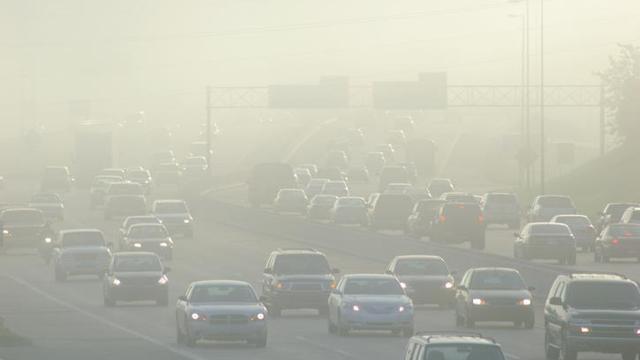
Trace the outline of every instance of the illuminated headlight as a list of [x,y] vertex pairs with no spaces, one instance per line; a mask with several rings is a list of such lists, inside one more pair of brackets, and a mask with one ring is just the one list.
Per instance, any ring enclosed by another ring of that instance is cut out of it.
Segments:
[[168,282],[168,278],[166,276],[162,276],[158,281],[158,284],[163,285],[167,284]]
[[10,232],[6,229],[4,229],[3,232],[4,235],[8,235],[9,233]]
[[329,283],[329,288],[331,289],[335,289],[337,284],[336,285],[336,281],[334,280]]
[[484,299],[478,298],[473,298],[472,300],[472,304],[475,305],[482,305],[486,304],[486,301]]
[[194,320],[206,320],[206,316],[205,315],[201,315],[195,312],[191,314],[191,319]]
[[531,299],[523,299],[518,302],[519,305],[527,306],[530,306],[532,302]]
[[411,305],[409,304],[404,304],[406,305],[402,305],[398,307],[398,312],[404,312],[410,310],[411,310]]
[[350,308],[355,312],[359,312],[360,310],[360,309],[359,305],[354,305]]
[[635,330],[635,334],[638,336],[640,336],[640,328]]
[[158,245],[161,247],[168,247],[168,243],[166,242],[162,242]]
[[251,320],[256,321],[264,320],[266,317],[264,313],[259,313],[251,317]]
[[452,289],[454,285],[453,283],[448,281],[449,282],[445,282],[444,287],[447,289]]
[[190,223],[190,219],[185,219],[182,221],[186,224]]
[[276,285],[276,288],[279,289],[283,289],[285,286],[286,285],[282,282],[278,282]]
[[407,288],[407,284],[404,282],[400,282],[400,285],[402,289],[406,289]]
[[47,243],[48,244],[52,242],[52,239],[50,237],[46,237],[44,240],[46,244]]
[[134,243],[133,246],[135,248],[142,248],[142,244],[140,243]]
[[118,278],[114,278],[112,281],[112,283],[114,286],[118,286],[122,283],[121,282]]
[[591,331],[592,330],[588,327],[583,326],[579,328],[579,332],[582,334],[589,334]]

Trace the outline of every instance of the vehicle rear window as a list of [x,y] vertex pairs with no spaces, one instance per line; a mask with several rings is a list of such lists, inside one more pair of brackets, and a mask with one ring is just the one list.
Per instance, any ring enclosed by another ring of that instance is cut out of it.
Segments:
[[471,203],[473,203],[477,202],[475,197],[473,195],[459,194],[447,194],[445,198],[449,202]]
[[570,227],[585,227],[591,225],[591,221],[588,218],[584,217],[575,217],[571,216],[573,217],[560,217],[556,218],[556,222],[567,224]]
[[380,195],[376,202],[376,211],[393,212],[411,212],[413,206],[413,202],[409,196],[405,195],[396,195],[384,194]]
[[132,227],[129,231],[128,236],[132,238],[163,238],[168,236],[167,232],[164,226],[160,225],[145,225],[143,226],[136,226]]
[[558,208],[574,208],[573,204],[570,198],[566,197],[542,197],[538,199],[538,204],[545,207]]
[[444,202],[438,201],[432,201],[426,200],[428,201],[420,201],[416,207],[416,212],[421,212],[432,211],[438,209],[442,206]]
[[349,295],[402,295],[404,293],[398,281],[394,279],[383,278],[381,279],[368,279],[360,278],[358,279],[354,278],[347,281],[344,287],[344,294]]
[[481,290],[515,290],[524,289],[525,285],[520,275],[514,271],[477,271],[473,273],[470,285],[470,289]]
[[129,184],[113,184],[109,187],[108,192],[111,195],[129,195],[127,194],[136,195],[142,195],[144,192],[141,186],[135,183]]
[[34,210],[13,210],[3,212],[2,219],[5,225],[10,224],[24,224],[39,225],[45,223],[41,212]]
[[254,292],[250,287],[243,285],[203,285],[197,286],[193,289],[190,299],[189,299],[191,303],[198,303],[233,302],[253,303],[257,302],[256,296]]
[[404,259],[397,262],[395,269],[397,275],[448,275],[449,271],[445,262],[439,259]]
[[574,282],[569,284],[567,288],[566,301],[569,305],[575,308],[600,309],[637,309],[640,305],[640,294],[637,287],[631,283],[621,282],[588,281],[582,282]]
[[274,266],[273,271],[275,274],[288,275],[302,274],[310,275],[329,274],[331,271],[328,262],[324,256],[312,254],[288,254],[277,256]]
[[500,348],[496,346],[477,344],[439,344],[435,345],[431,344],[427,347],[423,360],[495,360],[504,360],[504,356]]
[[181,202],[160,202],[155,204],[155,212],[158,213],[184,213],[188,212],[187,208],[185,204]]
[[360,198],[342,198],[338,200],[338,204],[339,206],[352,207],[364,207],[365,203],[364,199]]
[[62,247],[66,248],[73,247],[96,246],[105,246],[105,241],[101,232],[94,231],[88,231],[84,232],[72,232],[64,234],[62,240]]
[[162,271],[162,266],[158,257],[149,255],[141,256],[128,256],[117,256],[114,261],[114,270],[122,272],[149,271]]
[[570,229],[566,225],[562,224],[534,224],[536,225],[531,225],[530,229],[530,233],[538,235],[540,234],[551,235],[566,235],[570,234]]
[[639,237],[640,235],[640,225],[617,225],[615,226],[611,226],[609,231],[611,235],[615,236],[626,237]]
[[640,222],[640,210],[634,210],[631,215],[630,220],[634,222]]
[[317,205],[332,205],[336,202],[337,198],[336,196],[330,196],[327,195],[323,196],[315,196],[312,200],[312,204]]

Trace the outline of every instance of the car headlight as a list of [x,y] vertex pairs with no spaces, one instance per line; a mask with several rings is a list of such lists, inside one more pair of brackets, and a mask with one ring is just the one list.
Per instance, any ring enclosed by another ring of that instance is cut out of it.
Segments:
[[182,221],[186,224],[190,223],[190,219],[185,219]]
[[4,235],[8,235],[9,233],[10,232],[6,229],[3,229],[3,233]]
[[591,331],[590,327],[582,326],[578,328],[578,332],[581,334],[589,334]]
[[47,237],[44,239],[45,243],[50,244],[52,241],[53,240],[49,237]]
[[162,242],[158,245],[161,247],[168,247],[168,243],[166,242]]
[[113,278],[112,283],[112,285],[117,286],[118,286],[122,283],[121,282],[118,278]]
[[445,281],[444,287],[447,289],[452,289],[454,286],[453,282],[447,281],[446,283]]
[[360,309],[359,305],[352,305],[351,307],[352,311],[357,312],[361,311],[360,310]]
[[163,275],[158,281],[158,284],[163,285],[167,284],[168,283],[168,279],[167,277]]
[[135,243],[134,242],[133,247],[138,248],[142,248],[142,244],[140,243]]
[[472,304],[475,305],[485,305],[486,303],[487,302],[483,299],[479,298],[473,298],[472,300]]
[[402,289],[406,289],[407,288],[407,284],[404,282],[400,282],[400,285]]
[[251,317],[252,322],[253,321],[257,321],[264,320],[266,317],[264,313],[259,313]]
[[528,306],[530,306],[532,302],[531,299],[525,298],[527,299],[523,299],[518,302],[519,305]]
[[277,282],[275,287],[278,289],[283,289],[285,286],[286,285],[282,282]]
[[201,320],[199,321],[203,321],[207,320],[207,319],[206,315],[197,313],[198,312],[193,312],[191,315],[191,319],[196,321]]
[[329,284],[329,288],[331,289],[335,289],[337,284],[336,285],[336,281],[334,280],[332,280]]

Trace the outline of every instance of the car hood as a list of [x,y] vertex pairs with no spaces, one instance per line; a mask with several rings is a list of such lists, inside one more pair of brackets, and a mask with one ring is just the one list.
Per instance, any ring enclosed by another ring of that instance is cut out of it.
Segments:
[[114,276],[118,278],[148,278],[157,277],[158,279],[163,276],[163,272],[159,271],[114,271]]
[[430,276],[424,275],[400,275],[397,276],[399,280],[406,283],[415,282],[436,283],[440,283],[444,284],[444,282],[454,280],[448,275],[428,275]]
[[46,225],[44,224],[15,224],[7,223],[3,225],[4,230],[5,229],[38,229],[42,228]]
[[109,251],[110,250],[106,247],[102,246],[88,246],[84,247],[77,247],[63,248],[62,247],[61,252],[65,254],[87,254],[108,253]]
[[189,307],[191,311],[202,312],[208,315],[223,314],[244,314],[251,315],[256,314],[260,312],[266,312],[266,310],[262,304],[258,303],[219,303],[197,304],[191,303]]
[[512,299],[517,300],[532,297],[531,293],[525,289],[519,290],[469,290],[471,297],[478,297],[482,298],[486,300],[495,299]]
[[334,280],[334,276],[330,274],[321,274],[319,275],[278,275],[276,276],[279,281],[284,281],[288,282],[297,281],[330,281]]
[[144,242],[148,243],[153,242],[171,242],[173,241],[169,238],[127,238],[127,241],[131,243],[135,243],[138,242],[142,243]]
[[411,299],[404,295],[344,295],[343,301],[351,303],[366,304],[404,304],[411,303]]

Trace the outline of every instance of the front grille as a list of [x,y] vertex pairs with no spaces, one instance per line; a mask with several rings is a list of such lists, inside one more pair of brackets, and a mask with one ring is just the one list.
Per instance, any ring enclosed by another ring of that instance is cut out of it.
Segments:
[[494,298],[492,299],[487,299],[487,303],[490,305],[497,305],[501,306],[516,305],[517,301],[513,299],[507,298]]
[[393,312],[396,308],[395,306],[391,305],[364,305],[363,308],[365,311],[374,314],[387,314]]
[[636,338],[638,337],[635,332],[635,328],[624,327],[614,326],[609,327],[594,327],[591,329],[590,336],[599,337],[622,338]]
[[290,290],[295,291],[322,291],[323,289],[322,284],[318,283],[292,283],[290,286]]
[[245,315],[233,314],[226,314],[222,315],[213,315],[209,316],[209,322],[212,324],[247,324],[249,321],[249,317]]
[[617,326],[615,325],[622,326],[634,326],[636,321],[632,320],[606,320],[602,319],[604,320],[591,320],[590,322],[595,325],[606,325]]
[[119,281],[120,279],[122,285],[129,286],[148,286],[157,284],[159,277],[128,277],[126,278],[119,278]]

